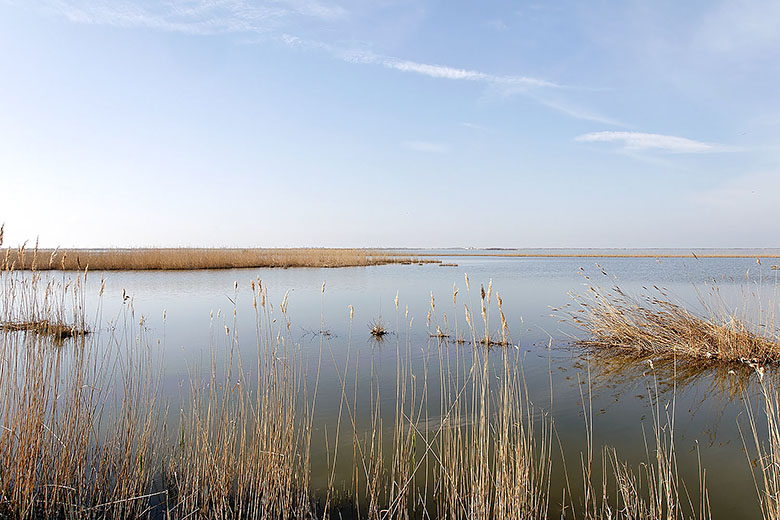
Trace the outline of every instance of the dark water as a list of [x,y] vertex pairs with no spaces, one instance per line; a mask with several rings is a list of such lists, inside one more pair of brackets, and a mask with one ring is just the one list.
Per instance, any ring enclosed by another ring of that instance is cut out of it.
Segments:
[[[333,360],[343,368],[349,349],[352,366],[358,361],[365,370],[371,359],[385,389],[383,397],[391,411],[398,348],[409,348],[421,368],[429,351],[438,347],[425,322],[433,292],[436,303],[434,322],[443,327],[445,312],[449,327],[466,328],[463,305],[468,302],[479,316],[479,287],[493,283],[493,293],[501,296],[512,339],[521,354],[530,395],[539,410],[551,411],[570,475],[580,475],[580,454],[585,448],[585,424],[581,395],[593,394],[585,404],[592,408],[596,451],[604,444],[615,447],[621,457],[634,467],[646,459],[645,435],[652,441],[653,388],[662,377],[643,364],[618,368],[601,366],[570,343],[583,334],[552,310],[572,302],[570,293],[582,293],[590,282],[609,287],[616,283],[631,293],[657,284],[694,309],[699,307],[699,293],[715,280],[725,302],[742,310],[745,292],[752,301],[773,299],[779,274],[751,259],[549,258],[497,258],[464,256],[447,258],[458,267],[442,267],[435,264],[328,269],[265,269],[177,272],[111,272],[90,274],[88,297],[95,293],[102,275],[107,286],[102,301],[102,320],[105,325],[121,314],[124,293],[130,296],[137,317],[143,316],[151,338],[159,338],[164,350],[163,364],[166,395],[173,404],[180,397],[179,383],[188,377],[188,367],[208,363],[212,345],[223,341],[225,323],[233,327],[234,301],[242,356],[251,360],[257,348],[250,281],[261,279],[276,309],[287,295],[291,335],[303,350],[310,371],[325,351],[320,377],[313,439],[312,484],[324,487],[325,431],[333,432],[342,392]],[[747,427],[742,394],[730,395],[726,374],[705,373],[673,389],[662,384],[658,401],[664,413],[674,411],[675,440],[681,477],[688,482],[693,502],[698,500],[699,455],[705,472],[714,518],[749,518],[760,514],[754,486],[738,426]],[[391,332],[380,344],[368,334],[371,323],[380,318]],[[562,483],[562,464],[558,460],[554,486]],[[368,398],[361,388],[358,406],[366,409]],[[490,329],[501,328],[494,310]],[[353,449],[349,438],[342,440],[345,453]],[[452,306],[453,283],[458,291],[458,303]],[[464,274],[470,278],[471,294],[466,291]],[[359,384],[365,385],[368,377],[360,375]],[[554,490],[552,503],[561,495]],[[324,328],[330,335],[316,334]],[[466,345],[447,348],[474,348]],[[350,305],[355,313],[350,321]]]

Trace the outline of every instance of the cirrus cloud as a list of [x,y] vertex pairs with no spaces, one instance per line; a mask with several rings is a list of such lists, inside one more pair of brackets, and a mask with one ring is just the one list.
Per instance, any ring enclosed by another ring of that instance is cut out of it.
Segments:
[[683,137],[660,134],[623,131],[604,131],[587,133],[576,137],[574,141],[585,142],[609,142],[622,143],[624,149],[633,150],[656,150],[674,153],[707,153],[724,151],[724,147],[717,144],[698,141]]
[[[263,34],[285,25],[284,20],[290,21],[297,16],[330,22],[346,18],[349,14],[345,9],[326,0],[276,0],[269,2],[254,2],[247,0],[159,0],[151,2],[141,2],[130,0],[42,0],[29,5],[42,12],[62,16],[71,22],[127,28],[143,28],[197,35],[210,35],[240,33]],[[21,4],[18,0],[10,0]]]

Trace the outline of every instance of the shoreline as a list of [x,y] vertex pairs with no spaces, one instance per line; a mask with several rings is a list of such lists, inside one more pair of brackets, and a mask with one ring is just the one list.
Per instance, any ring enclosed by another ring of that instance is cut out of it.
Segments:
[[532,258],[688,258],[699,259],[703,258],[714,259],[721,258],[725,259],[732,258],[762,258],[771,259],[780,258],[780,253],[762,254],[673,254],[625,253],[627,254],[611,253],[602,254],[598,253],[501,253],[479,252],[477,253],[456,254],[454,253],[419,253],[414,256],[427,258],[432,257],[479,257]]
[[762,259],[770,262],[770,268],[777,269],[775,265],[780,257],[780,249],[717,249],[684,251],[677,249],[525,249],[448,249],[444,250],[424,249],[310,248],[140,248],[94,249],[18,249],[0,248],[0,261],[5,269],[71,271],[90,269],[94,271],[158,271],[269,268],[327,268],[375,266],[393,264],[408,265],[421,264],[458,265],[443,262],[443,259],[462,258],[565,258],[616,259],[623,258],[676,259],[755,259],[760,264]]

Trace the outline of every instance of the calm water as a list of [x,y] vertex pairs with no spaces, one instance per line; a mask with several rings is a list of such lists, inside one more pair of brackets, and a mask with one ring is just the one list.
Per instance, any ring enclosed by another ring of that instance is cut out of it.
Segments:
[[[643,431],[652,438],[651,406],[647,387],[655,381],[645,366],[608,375],[570,343],[582,333],[553,315],[551,309],[571,302],[570,294],[584,291],[589,280],[607,286],[619,283],[624,290],[641,291],[643,286],[662,286],[695,309],[698,304],[697,290],[716,279],[725,299],[741,306],[745,286],[770,298],[775,290],[777,272],[758,265],[755,259],[544,258],[494,258],[466,256],[446,258],[458,267],[442,267],[434,264],[333,269],[266,269],[178,272],[90,273],[88,296],[95,294],[102,275],[107,288],[102,299],[102,321],[105,325],[121,313],[124,294],[131,296],[136,316],[143,315],[151,337],[159,338],[164,350],[165,393],[174,405],[179,397],[179,383],[188,377],[187,367],[208,362],[213,337],[218,345],[224,336],[223,316],[226,312],[230,326],[235,302],[242,357],[252,360],[256,352],[255,321],[250,281],[260,278],[269,291],[269,302],[278,307],[287,292],[292,336],[305,353],[310,371],[323,349],[326,354],[320,376],[313,449],[313,485],[323,486],[325,427],[333,433],[341,390],[330,353],[342,364],[347,352],[365,368],[372,359],[383,387],[388,413],[393,409],[397,349],[408,344],[422,367],[427,352],[437,347],[425,323],[432,291],[436,299],[437,321],[443,328],[443,312],[451,326],[465,327],[463,303],[469,301],[463,277],[467,273],[471,282],[471,302],[479,317],[479,287],[493,281],[493,290],[501,295],[513,340],[520,349],[530,394],[539,410],[549,410],[553,392],[552,412],[571,475],[580,475],[580,454],[585,448],[585,430],[580,393],[590,376],[596,445],[609,444],[634,467],[646,459]],[[681,474],[689,484],[694,502],[697,498],[697,446],[706,472],[714,518],[755,517],[759,512],[756,494],[737,425],[746,426],[742,397],[730,398],[713,374],[705,374],[690,384],[661,393],[662,404],[674,398],[676,410],[675,437]],[[381,317],[393,334],[379,344],[369,335],[369,323]],[[365,411],[368,398],[361,390],[357,405]],[[452,304],[453,283],[459,291],[457,307]],[[351,439],[343,438],[344,452],[352,452]],[[315,333],[323,327],[331,333],[326,337]],[[501,327],[494,314],[491,329]],[[368,375],[360,375],[359,384],[366,384]],[[557,483],[563,477],[558,462]],[[552,492],[553,504],[561,493]],[[350,304],[355,314],[350,322]],[[400,311],[394,304],[398,294]],[[96,299],[90,298],[93,313]],[[447,348],[473,348],[466,345]]]

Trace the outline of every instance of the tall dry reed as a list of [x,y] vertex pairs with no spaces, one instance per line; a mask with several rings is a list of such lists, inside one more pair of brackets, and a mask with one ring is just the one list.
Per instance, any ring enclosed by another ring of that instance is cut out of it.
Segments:
[[[780,387],[776,377],[766,377],[763,369],[759,367],[757,371],[761,384],[760,397],[763,401],[763,409],[755,410],[749,395],[745,395],[745,410],[748,418],[749,428],[747,435],[743,434],[743,442],[749,465],[753,474],[755,487],[764,520],[775,520],[780,519]],[[749,435],[750,441],[746,440]]]
[[257,327],[257,360],[250,368],[254,375],[247,376],[240,356],[235,309],[232,324],[224,325],[224,367],[218,370],[217,350],[212,350],[212,360],[207,375],[195,370],[180,413],[180,431],[166,472],[168,483],[174,487],[177,504],[167,512],[180,519],[194,515],[207,518],[305,518],[313,515],[309,487],[311,422],[312,410],[307,399],[305,372],[298,351],[290,339],[285,301],[281,306],[282,325],[276,326],[267,301],[267,293],[259,280],[252,284]]
[[575,308],[565,309],[565,317],[585,331],[589,338],[578,342],[582,345],[600,350],[635,354],[660,358],[676,358],[704,363],[721,362],[737,362],[758,365],[780,361],[780,332],[776,318],[777,297],[765,304],[760,294],[761,285],[760,281],[757,287],[747,292],[742,302],[758,304],[749,312],[736,310],[724,300],[717,285],[699,293],[701,312],[696,314],[665,290],[656,286],[650,291],[637,295],[628,294],[617,286],[605,289],[595,284],[590,285],[584,294],[573,295]]
[[[17,330],[33,332],[53,336],[57,339],[88,333],[85,294],[83,289],[87,276],[87,270],[80,271],[76,276],[66,276],[56,277],[40,271],[34,270],[27,274],[16,270],[8,254],[0,264],[0,281],[2,288],[0,299],[0,330],[13,331]],[[37,249],[29,251],[21,247],[14,255],[23,261],[29,258],[36,258],[39,253]]]
[[[152,367],[159,364],[130,308],[125,308],[128,329],[110,328],[89,336],[80,335],[63,342],[37,331],[0,331],[0,459],[0,515],[12,518],[102,518],[108,516],[143,516],[153,493],[153,479],[159,472],[161,406],[158,373]],[[36,282],[18,279],[8,282],[16,274],[5,272],[4,299],[22,302],[38,319],[52,321],[50,306],[38,307],[36,296],[28,293]],[[63,289],[62,285],[48,283],[42,292],[50,296]],[[78,302],[84,276],[81,282],[64,285],[74,289]],[[78,307],[77,323],[85,323],[84,307]]]
[[[699,478],[695,488],[680,477],[675,439],[676,394],[672,394],[671,400],[665,403],[661,401],[656,371],[651,367],[653,374],[653,383],[647,390],[651,403],[652,431],[649,435],[643,431],[646,461],[633,468],[620,458],[616,448],[604,445],[600,451],[600,465],[596,464],[597,451],[594,446],[595,442],[590,380],[587,386],[588,396],[581,395],[586,435],[586,447],[581,459],[583,490],[582,518],[596,520],[618,519],[625,520],[706,520],[712,517],[706,483],[706,471],[699,460]],[[573,503],[573,517],[577,518],[576,507]],[[691,489],[696,491],[695,496],[691,495]]]

